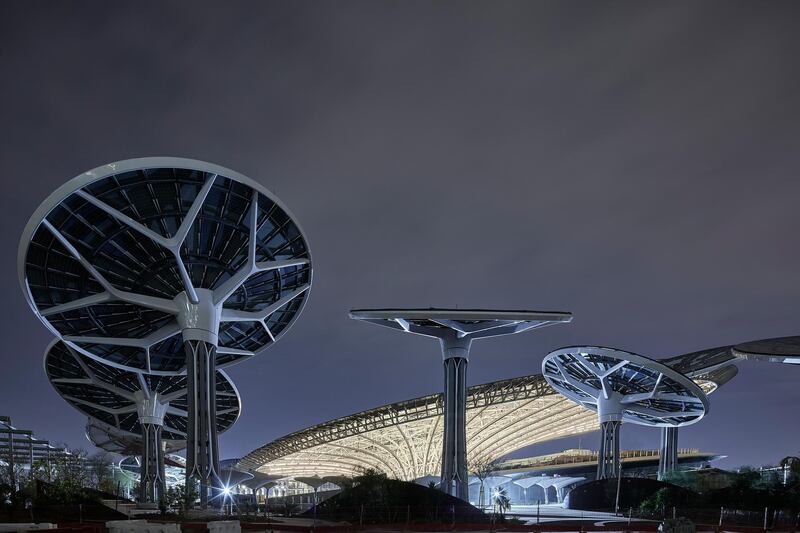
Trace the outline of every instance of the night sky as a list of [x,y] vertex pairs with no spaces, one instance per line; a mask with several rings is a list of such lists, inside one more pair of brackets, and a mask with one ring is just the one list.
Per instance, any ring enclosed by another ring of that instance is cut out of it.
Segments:
[[[308,305],[289,333],[263,354],[228,370],[243,396],[244,411],[236,426],[221,437],[222,457],[237,457],[276,437],[335,417],[442,390],[441,358],[435,341],[350,321],[347,310],[359,307],[460,307],[561,310],[574,312],[573,324],[474,343],[468,377],[470,385],[539,372],[543,355],[564,345],[599,343],[658,358],[758,338],[800,334],[800,72],[800,5],[796,2],[308,2],[5,2],[0,3],[0,100],[2,192],[0,196],[0,298],[4,302],[0,362],[0,412],[44,438],[90,448],[82,433],[86,419],[57,396],[44,375],[41,355],[51,336],[29,309],[18,286],[16,258],[19,235],[32,212],[52,190],[74,176],[105,163],[133,157],[164,155],[197,158],[230,167],[261,182],[289,205],[306,232],[314,258],[314,284]],[[711,414],[697,425],[682,431],[680,445],[729,455],[722,466],[770,464],[800,451],[800,368],[741,361],[739,376],[711,397]],[[657,430],[624,426],[623,448],[657,447]],[[539,454],[579,445],[578,437],[525,450]],[[580,443],[596,449],[598,434],[588,434]]]

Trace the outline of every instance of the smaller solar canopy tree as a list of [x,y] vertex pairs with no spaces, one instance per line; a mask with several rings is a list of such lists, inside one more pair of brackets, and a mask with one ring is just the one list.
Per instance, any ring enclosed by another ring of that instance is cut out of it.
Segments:
[[404,332],[439,339],[444,363],[444,426],[441,485],[443,491],[464,500],[469,498],[466,447],[466,372],[472,340],[514,334],[554,324],[570,322],[572,314],[561,312],[432,309],[389,309],[355,310],[350,312],[350,318],[384,326]]
[[[88,437],[100,447],[116,453],[142,455],[139,504],[150,507],[159,502],[165,492],[164,461],[165,450],[173,451],[186,447],[188,382],[187,375],[159,376],[130,372],[106,365],[84,355],[60,340],[53,340],[45,354],[45,370],[52,385],[67,402],[84,414],[103,424],[88,424]],[[224,433],[239,417],[241,401],[237,390],[223,370],[217,370],[215,384],[216,416],[215,429]]]
[[18,269],[21,288],[34,312],[50,330],[78,352],[117,368],[155,375],[188,374],[187,484],[199,481],[201,506],[206,507],[210,488],[219,484],[219,451],[215,421],[214,370],[253,356],[283,336],[302,309],[311,283],[311,257],[304,235],[288,209],[260,183],[229,169],[197,160],[160,157],[127,160],[105,165],[79,175],[55,191],[38,207],[23,232],[18,253]]
[[543,376],[554,389],[571,400],[597,413],[601,431],[601,440],[598,455],[597,479],[620,476],[620,426],[623,421],[653,427],[678,427],[696,423],[705,415],[709,408],[707,397],[700,387],[687,377],[665,365],[631,352],[597,346],[579,346],[559,349],[547,355],[542,362]]

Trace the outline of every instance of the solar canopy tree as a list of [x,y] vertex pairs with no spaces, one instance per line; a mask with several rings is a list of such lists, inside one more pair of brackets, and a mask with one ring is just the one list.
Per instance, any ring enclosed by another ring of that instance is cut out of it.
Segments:
[[[52,386],[68,403],[86,415],[103,424],[88,424],[89,438],[98,446],[113,452],[141,456],[139,505],[143,507],[157,506],[165,494],[164,453],[184,448],[186,438],[188,381],[186,375],[161,376],[136,373],[109,366],[79,353],[60,340],[53,340],[45,354],[45,369]],[[218,432],[224,432],[234,424],[240,413],[241,403],[238,391],[223,370],[217,370],[215,380],[216,418],[215,427]]]
[[59,188],[37,209],[23,232],[18,255],[20,283],[30,305],[46,326],[74,350],[117,368],[155,375],[188,374],[187,484],[199,479],[201,504],[205,508],[211,485],[219,485],[219,465],[213,380],[216,369],[244,360],[277,341],[302,310],[312,280],[309,249],[297,222],[276,197],[256,182],[229,169],[198,161],[173,158],[141,158],[109,164],[80,175]]
[[543,359],[542,373],[552,387],[570,400],[597,412],[601,433],[601,440],[598,455],[597,479],[620,476],[620,451],[619,432],[622,421],[653,427],[679,427],[698,422],[708,410],[708,400],[702,389],[690,379],[665,365],[633,353],[609,348],[592,346],[575,346],[553,351]]
[[463,500],[468,500],[468,479],[466,449],[466,372],[472,340],[518,333],[545,326],[572,321],[572,314],[559,312],[433,309],[378,309],[374,310],[354,310],[349,313],[351,318],[389,327],[404,332],[431,337],[439,340],[444,361],[444,427],[441,483],[440,489]]

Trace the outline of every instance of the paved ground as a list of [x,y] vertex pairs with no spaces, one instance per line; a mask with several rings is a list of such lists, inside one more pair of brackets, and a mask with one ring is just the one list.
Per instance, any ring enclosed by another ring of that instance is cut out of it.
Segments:
[[[615,516],[613,513],[594,512],[566,509],[560,504],[549,504],[539,506],[538,513],[538,522],[548,522],[567,519],[591,520],[597,522],[616,522],[627,521],[626,517]],[[506,513],[508,516],[512,516],[526,521],[526,523],[537,523],[537,506],[517,505],[512,505],[511,510]]]

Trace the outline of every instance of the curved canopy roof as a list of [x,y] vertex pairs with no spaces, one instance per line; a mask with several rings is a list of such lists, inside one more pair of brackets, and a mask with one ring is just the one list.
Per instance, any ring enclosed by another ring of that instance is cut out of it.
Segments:
[[[45,371],[51,384],[62,398],[79,411],[103,424],[90,424],[87,433],[91,441],[101,448],[118,453],[124,453],[118,448],[138,450],[141,445],[141,430],[138,419],[137,404],[142,395],[158,394],[162,403],[170,402],[165,415],[162,436],[171,450],[182,449],[185,445],[187,422],[187,380],[185,375],[165,376],[149,375],[126,371],[100,363],[76,351],[62,341],[56,339],[49,345],[44,358]],[[241,407],[240,394],[223,370],[218,370],[216,380],[217,428],[220,433],[229,429],[238,418]]]
[[516,310],[467,310],[431,308],[427,309],[389,309],[353,310],[349,313],[351,318],[412,333],[440,338],[443,332],[449,330],[454,331],[459,337],[480,338],[516,333],[557,323],[571,322],[572,317],[571,313]]
[[618,401],[622,406],[622,421],[651,426],[685,426],[699,421],[708,410],[708,401],[702,389],[687,377],[661,363],[630,352],[610,348],[593,346],[575,346],[560,349],[550,353],[544,359],[542,365],[543,374],[553,388],[574,402],[595,411],[602,407],[602,401]]
[[195,303],[202,296],[219,309],[219,345],[217,363],[221,367],[253,355],[283,334],[302,309],[312,281],[309,248],[296,221],[276,197],[258,183],[231,170],[201,161],[173,158],[143,158],[111,163],[80,175],[57,190],[36,210],[23,233],[18,255],[20,283],[30,306],[50,330],[86,355],[124,369],[154,373],[178,373],[184,369],[185,359],[178,321],[181,298]]
[[800,336],[785,337],[766,339],[748,342],[737,345],[733,347],[733,353],[738,357],[744,359],[793,364],[800,364]]
[[[313,426],[280,438],[256,449],[241,460],[238,467],[278,476],[322,476],[331,475],[350,476],[362,473],[365,468],[372,468],[398,479],[411,480],[439,476],[441,463],[443,407],[441,393],[393,403]],[[595,414],[558,394],[541,375],[531,375],[469,387],[467,399],[467,448],[470,459],[492,461],[529,445],[596,430],[597,418]],[[694,379],[705,390],[712,390],[732,378],[730,368],[703,372],[703,365],[695,365],[701,374]]]

